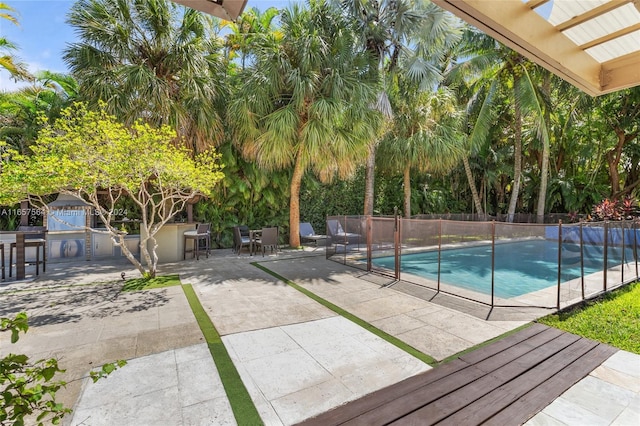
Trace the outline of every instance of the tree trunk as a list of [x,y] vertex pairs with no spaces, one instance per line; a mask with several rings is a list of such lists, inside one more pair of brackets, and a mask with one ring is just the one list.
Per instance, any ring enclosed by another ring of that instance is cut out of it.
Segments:
[[301,184],[304,173],[304,169],[302,166],[302,146],[298,151],[291,180],[290,189],[290,203],[289,226],[290,229],[289,242],[290,247],[295,248],[300,247],[299,222],[300,224],[300,207],[299,205]]
[[411,217],[411,189],[410,170],[410,166],[406,165],[404,169],[403,177],[404,205],[405,214],[404,215],[405,218],[410,219]]
[[[548,182],[548,174],[550,151],[550,140],[544,141],[543,139],[543,147],[541,169],[541,176],[537,207],[537,223],[543,223],[546,204],[546,198]],[[550,74],[546,72],[542,88],[549,99],[550,97]],[[544,125],[547,126],[550,122],[549,108],[545,108],[544,119]]]
[[473,201],[478,215],[483,215],[484,213],[479,195],[476,188],[472,173],[470,166],[468,157],[464,156],[463,159],[463,163],[468,183],[471,190]]
[[364,214],[365,215],[373,215],[374,198],[375,164],[375,159],[376,153],[377,143],[373,143],[370,148],[369,154],[366,161],[365,178]]
[[522,167],[522,117],[520,105],[516,97],[514,104],[515,113],[514,118],[515,131],[514,134],[514,175],[511,196],[507,214],[508,214],[508,222],[513,222],[518,198],[521,181]]
[[620,191],[620,178],[618,170],[618,166],[621,158],[622,150],[627,140],[627,138],[623,130],[619,129],[615,129],[615,131],[618,141],[615,148],[606,153],[606,157],[608,165],[612,197]]

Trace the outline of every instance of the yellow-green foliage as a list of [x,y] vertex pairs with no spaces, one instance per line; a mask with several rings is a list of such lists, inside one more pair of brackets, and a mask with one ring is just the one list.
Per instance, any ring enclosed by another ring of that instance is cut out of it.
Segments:
[[198,194],[211,195],[213,187],[223,176],[218,154],[213,151],[202,153],[194,159],[186,149],[175,147],[183,145],[177,139],[176,132],[167,126],[155,128],[140,122],[128,128],[106,113],[103,106],[99,111],[89,111],[84,104],[77,104],[63,111],[62,117],[52,125],[45,125],[36,143],[31,147],[33,154],[26,156],[10,153],[4,154],[0,178],[0,204],[8,204],[25,199],[29,195],[44,195],[68,189],[90,197],[99,190],[108,189],[123,191],[135,198],[142,188],[147,188],[143,192],[171,198],[189,198]]

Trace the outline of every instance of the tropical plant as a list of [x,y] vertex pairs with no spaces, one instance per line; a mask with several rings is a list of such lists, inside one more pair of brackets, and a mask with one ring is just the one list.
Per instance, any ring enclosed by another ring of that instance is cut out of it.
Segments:
[[379,116],[368,107],[374,99],[375,83],[367,79],[366,73],[368,61],[364,54],[354,51],[355,41],[350,22],[324,0],[311,0],[306,9],[296,3],[281,13],[281,38],[268,33],[255,48],[256,63],[242,75],[245,82],[231,106],[230,119],[234,126],[234,137],[245,157],[254,161],[265,170],[292,169],[290,186],[289,221],[289,245],[299,247],[299,195],[302,178],[309,169],[324,181],[330,181],[336,173],[343,177],[350,175],[366,156],[367,146],[378,126]]
[[0,93],[0,137],[7,141],[11,146],[23,153],[27,153],[30,145],[36,140],[39,130],[43,125],[42,116],[46,117],[46,122],[51,124],[58,118],[62,109],[70,105],[77,98],[78,84],[71,76],[47,71],[43,71],[34,74],[32,84],[13,92]]
[[[193,159],[186,149],[174,147],[171,143],[176,137],[175,132],[166,125],[158,130],[140,122],[126,128],[103,108],[96,112],[87,110],[83,104],[76,104],[73,108],[63,109],[61,118],[52,125],[47,125],[41,130],[39,138],[32,147],[33,155],[27,156],[16,155],[3,165],[0,184],[4,191],[0,196],[0,204],[19,201],[29,197],[31,204],[46,211],[48,207],[42,196],[54,193],[70,194],[91,204],[99,218],[106,227],[106,232],[90,228],[92,232],[107,233],[144,277],[155,277],[158,261],[155,234],[195,196],[211,195],[213,186],[223,177],[215,152],[205,152]],[[134,257],[126,245],[124,233],[112,223],[118,212],[115,208],[120,199],[130,197],[141,209],[140,261]]]
[[226,62],[222,60],[222,48],[218,33],[218,19],[189,8],[185,8],[167,0],[78,0],[71,9],[68,21],[75,29],[79,41],[70,45],[63,55],[74,77],[78,80],[82,97],[94,108],[101,100],[107,103],[108,111],[128,126],[141,119],[157,127],[168,124],[176,130],[179,138],[192,151],[199,152],[222,141],[224,131],[222,113],[227,95],[224,79],[226,72]]
[[223,21],[220,28],[226,28],[231,31],[224,38],[224,42],[227,58],[233,60],[239,59],[242,71],[253,61],[253,44],[260,39],[263,34],[277,32],[274,21],[279,13],[278,9],[272,7],[262,12],[255,8],[250,8],[246,10],[240,15],[236,21]]
[[404,200],[404,213],[406,218],[411,218],[411,171],[438,173],[448,172],[459,162],[462,153],[461,144],[462,135],[460,128],[462,114],[457,108],[457,103],[453,93],[445,88],[433,91],[422,90],[399,75],[396,80],[398,88],[392,92],[391,100],[395,113],[392,127],[378,149],[379,158],[383,159],[381,167],[400,171],[403,176]]
[[402,0],[336,0],[349,18],[354,22],[361,45],[370,55],[371,61],[370,73],[382,84],[376,102],[372,104],[373,108],[381,113],[387,122],[370,142],[366,168],[364,207],[364,215],[373,215],[375,176],[376,152],[379,142],[383,139],[393,120],[393,111],[389,102],[388,89],[385,85],[392,75],[398,72],[403,73],[406,78],[419,85],[422,89],[434,87],[441,78],[441,70],[446,58],[447,50],[458,41],[460,22],[450,14],[425,0],[412,1]]
[[[12,53],[17,50],[17,45],[5,38],[0,36],[0,67],[10,73],[11,76],[16,80],[27,80],[31,79],[31,75],[28,71],[26,65],[19,60],[19,59]],[[19,25],[18,21],[14,14],[16,10],[4,2],[0,2],[0,19],[6,20],[16,25]]]
[[[544,106],[534,78],[537,67],[521,55],[470,28],[465,36],[472,42],[467,42],[466,46],[473,46],[473,42],[481,41],[473,49],[467,52],[468,56],[459,56],[459,62],[449,70],[451,80],[471,78],[471,87],[474,91],[481,92],[485,96],[470,98],[475,102],[480,102],[481,107],[477,108],[478,114],[475,119],[469,139],[470,149],[477,149],[487,143],[491,128],[495,123],[496,111],[500,106],[495,103],[500,98],[496,95],[499,90],[510,93],[511,109],[513,116],[510,136],[513,141],[513,172],[511,188],[511,196],[507,213],[509,222],[513,219],[522,182],[523,140],[523,126],[526,116],[535,130],[535,134],[548,151],[549,139],[548,127],[545,121]],[[544,205],[540,207],[544,210]]]

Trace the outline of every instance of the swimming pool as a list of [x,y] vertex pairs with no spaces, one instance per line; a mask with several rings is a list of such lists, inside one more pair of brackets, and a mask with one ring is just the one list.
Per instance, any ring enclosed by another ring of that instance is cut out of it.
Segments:
[[[495,244],[495,268],[494,279],[496,296],[504,298],[514,297],[557,285],[558,279],[558,242],[547,240],[528,240],[517,242]],[[491,295],[492,245],[481,245],[459,248],[442,250],[440,262],[440,282]],[[438,280],[438,251],[431,251],[401,255],[401,272],[413,274],[434,281]],[[580,246],[575,244],[562,243],[562,258],[561,281],[567,281],[581,276],[580,256]],[[584,271],[585,275],[604,270],[603,249],[599,246],[584,246],[583,250],[584,254]],[[372,259],[375,267],[394,269],[394,256]],[[612,267],[620,264],[621,255],[616,255],[611,250],[617,249],[610,247],[608,266]]]

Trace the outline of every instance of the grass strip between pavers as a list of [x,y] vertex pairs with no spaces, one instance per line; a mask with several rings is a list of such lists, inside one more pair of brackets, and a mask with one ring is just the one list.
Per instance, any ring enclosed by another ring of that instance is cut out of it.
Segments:
[[308,297],[319,303],[343,317],[351,321],[413,356],[431,366],[439,364],[435,359],[411,346],[396,337],[389,334],[334,304],[303,287],[256,262],[252,262],[252,265],[262,270],[304,294]]
[[225,347],[214,325],[201,304],[191,284],[183,284],[182,287],[192,310],[201,329],[209,348],[238,425],[262,425],[264,424]]

